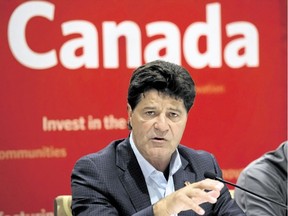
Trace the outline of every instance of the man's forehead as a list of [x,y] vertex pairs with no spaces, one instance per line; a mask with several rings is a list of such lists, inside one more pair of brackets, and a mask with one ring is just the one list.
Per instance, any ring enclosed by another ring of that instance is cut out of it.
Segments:
[[141,94],[141,99],[146,98],[147,96],[152,98],[154,97],[156,98],[158,96],[165,99],[170,99],[182,102],[184,101],[180,98],[174,95],[172,95],[166,92],[157,90],[156,89],[152,89],[147,91],[146,91]]
[[151,107],[151,108],[158,105],[160,101],[163,102],[169,102],[168,104],[170,109],[178,109],[181,107],[185,108],[183,100],[174,96],[170,96],[169,94],[157,91],[158,90],[153,90],[155,91],[148,91],[142,94],[140,101],[141,102],[142,102],[145,107]]

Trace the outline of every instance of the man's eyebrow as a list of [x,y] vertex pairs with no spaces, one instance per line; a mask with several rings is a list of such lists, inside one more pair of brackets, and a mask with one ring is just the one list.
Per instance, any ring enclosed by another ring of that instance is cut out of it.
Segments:
[[169,108],[168,109],[168,110],[180,113],[182,113],[182,111],[181,110],[177,108],[171,108],[173,107]]
[[155,110],[157,108],[154,106],[147,106],[142,109],[147,110],[151,110],[151,109]]

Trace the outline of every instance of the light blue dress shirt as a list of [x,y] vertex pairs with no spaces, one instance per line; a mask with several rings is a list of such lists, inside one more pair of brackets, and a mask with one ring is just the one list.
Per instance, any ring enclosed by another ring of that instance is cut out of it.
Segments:
[[131,134],[129,140],[134,153],[140,166],[145,179],[149,194],[152,205],[164,197],[168,196],[170,194],[175,191],[174,185],[173,176],[178,170],[182,165],[179,153],[177,149],[176,150],[172,155],[171,161],[170,162],[169,173],[168,182],[166,179],[163,172],[156,170],[141,154],[138,150],[133,140],[133,136],[131,132]]

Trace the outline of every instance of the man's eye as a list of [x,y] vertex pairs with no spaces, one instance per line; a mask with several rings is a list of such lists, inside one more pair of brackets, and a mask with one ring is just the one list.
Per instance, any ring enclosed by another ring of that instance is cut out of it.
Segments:
[[176,118],[180,116],[176,113],[169,113],[169,116],[172,118]]
[[146,115],[151,116],[155,115],[155,112],[153,111],[148,111],[147,110]]

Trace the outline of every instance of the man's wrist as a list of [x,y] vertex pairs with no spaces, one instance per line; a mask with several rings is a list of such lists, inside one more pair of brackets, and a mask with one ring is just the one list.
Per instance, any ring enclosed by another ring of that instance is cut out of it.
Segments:
[[163,203],[163,201],[159,200],[161,201],[159,201],[153,205],[153,210],[154,216],[169,216],[172,214],[169,214],[167,209]]

